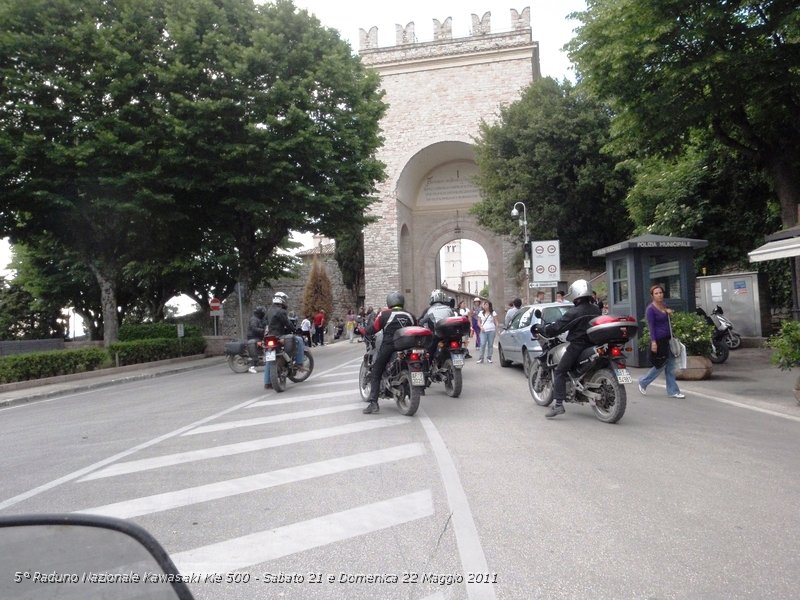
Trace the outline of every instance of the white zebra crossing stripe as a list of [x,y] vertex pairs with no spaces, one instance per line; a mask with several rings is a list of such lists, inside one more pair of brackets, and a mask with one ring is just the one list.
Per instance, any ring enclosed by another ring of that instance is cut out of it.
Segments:
[[[341,398],[349,392],[353,394],[357,393],[357,390],[350,390],[298,396],[290,396],[258,401],[248,406],[247,408],[261,408],[268,406],[294,403],[313,400],[320,400],[334,398]],[[330,384],[325,386],[330,388]]]
[[390,417],[383,419],[372,419],[349,424],[251,441],[225,445],[114,464],[91,473],[79,479],[80,482],[187,463],[239,454],[342,435],[410,423],[414,421],[407,418]]
[[412,443],[393,447],[341,457],[245,477],[139,498],[77,511],[78,513],[95,514],[125,519],[247,493],[278,486],[388,462],[408,459],[425,454],[425,447],[419,443]]
[[303,411],[292,412],[269,416],[219,423],[200,427],[190,430],[182,435],[187,436],[260,425],[315,417],[320,416],[361,409],[365,406],[363,402],[349,404]]
[[346,385],[348,389],[342,391],[354,391],[354,387],[356,387],[352,385],[358,383],[359,379],[357,377],[350,379],[344,379],[333,382],[327,381],[329,382],[311,383],[303,384],[303,389],[324,387],[329,389],[333,387],[341,385],[344,386]]
[[433,515],[434,509],[431,490],[425,490],[406,495],[285,526],[259,532],[186,551],[173,554],[172,559],[182,574],[224,573],[243,569],[260,563],[402,524]]

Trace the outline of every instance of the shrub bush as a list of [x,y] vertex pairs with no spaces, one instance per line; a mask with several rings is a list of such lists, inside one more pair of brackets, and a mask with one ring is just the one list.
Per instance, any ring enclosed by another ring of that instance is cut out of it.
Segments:
[[181,338],[142,339],[133,341],[124,341],[113,343],[109,348],[109,352],[115,363],[118,358],[120,366],[149,362],[184,356],[201,354],[205,351],[206,341],[203,337],[187,337]]
[[[156,323],[126,324],[119,329],[119,341],[123,342],[148,339],[178,339],[177,332],[177,325],[163,322]],[[202,336],[202,332],[199,326],[186,324],[184,327],[184,338],[194,338]]]
[[789,370],[800,365],[800,322],[793,320],[786,320],[781,323],[780,331],[775,335],[769,338],[767,346],[776,350],[771,357],[772,363],[782,370]]
[[96,348],[85,348],[72,350],[57,350],[0,357],[0,383],[7,383],[39,379],[49,377],[96,370],[110,362],[108,353],[104,349]]
[[[694,313],[675,311],[671,316],[673,336],[679,339],[686,347],[688,356],[700,356],[709,357],[711,352],[711,342],[714,331],[714,327],[706,322],[703,317]],[[650,344],[650,336],[646,319],[643,319],[639,340],[639,346],[642,351],[648,349]]]

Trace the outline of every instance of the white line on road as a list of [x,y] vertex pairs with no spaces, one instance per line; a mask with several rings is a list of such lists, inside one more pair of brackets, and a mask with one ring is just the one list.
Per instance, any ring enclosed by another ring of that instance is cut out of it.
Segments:
[[235,571],[292,554],[388,528],[433,515],[434,509],[431,491],[425,490],[414,493],[281,527],[257,532],[237,538],[173,554],[172,558],[181,573],[188,574],[222,573]]
[[257,440],[214,447],[119,463],[89,474],[78,481],[86,481],[198,461],[228,456],[299,443],[374,429],[410,423],[411,419],[394,417],[377,420],[365,421],[339,426]]
[[[443,439],[429,417],[421,410],[418,416],[430,442],[440,470],[452,517],[453,527],[464,573],[489,573],[488,565],[480,542],[480,538],[471,512],[466,494],[461,484],[457,469]],[[466,583],[468,600],[493,600],[496,598],[493,583]]]
[[79,513],[96,514],[125,519],[261,490],[278,486],[394,461],[402,460],[422,455],[426,452],[424,446],[418,442],[326,460],[244,477],[134,499],[77,511]]
[[330,388],[339,385],[346,386],[352,390],[352,383],[358,383],[358,377],[353,379],[348,379],[338,380],[334,382],[328,381],[317,383],[304,384],[303,387],[304,389],[313,388],[317,388],[321,387]]
[[[247,407],[250,408],[261,408],[267,406],[286,404],[315,400],[333,398],[340,398],[344,396],[346,392],[328,392],[328,393],[299,396],[289,396],[276,399],[262,400],[254,403]],[[330,387],[328,384],[326,387]]]
[[330,407],[301,411],[292,412],[269,416],[219,423],[196,428],[183,434],[183,436],[188,436],[253,426],[315,417],[362,409],[364,408],[364,402],[341,405]]

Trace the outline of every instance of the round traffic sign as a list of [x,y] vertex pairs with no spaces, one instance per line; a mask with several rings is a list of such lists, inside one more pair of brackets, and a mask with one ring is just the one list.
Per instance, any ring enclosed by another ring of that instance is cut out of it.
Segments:
[[209,305],[211,310],[213,311],[217,311],[221,310],[222,306],[222,301],[218,298],[215,297],[210,300]]

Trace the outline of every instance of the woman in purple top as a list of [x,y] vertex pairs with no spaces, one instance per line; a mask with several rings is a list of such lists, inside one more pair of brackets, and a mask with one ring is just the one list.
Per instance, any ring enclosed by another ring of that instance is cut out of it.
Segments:
[[669,318],[673,311],[664,304],[665,290],[661,284],[656,284],[650,287],[651,301],[646,310],[646,317],[651,340],[650,351],[652,367],[645,376],[638,381],[639,390],[642,395],[646,395],[646,388],[658,375],[661,371],[665,370],[667,396],[675,398],[684,398],[677,384],[675,377],[675,358],[671,356],[669,349],[669,341],[671,337]]

